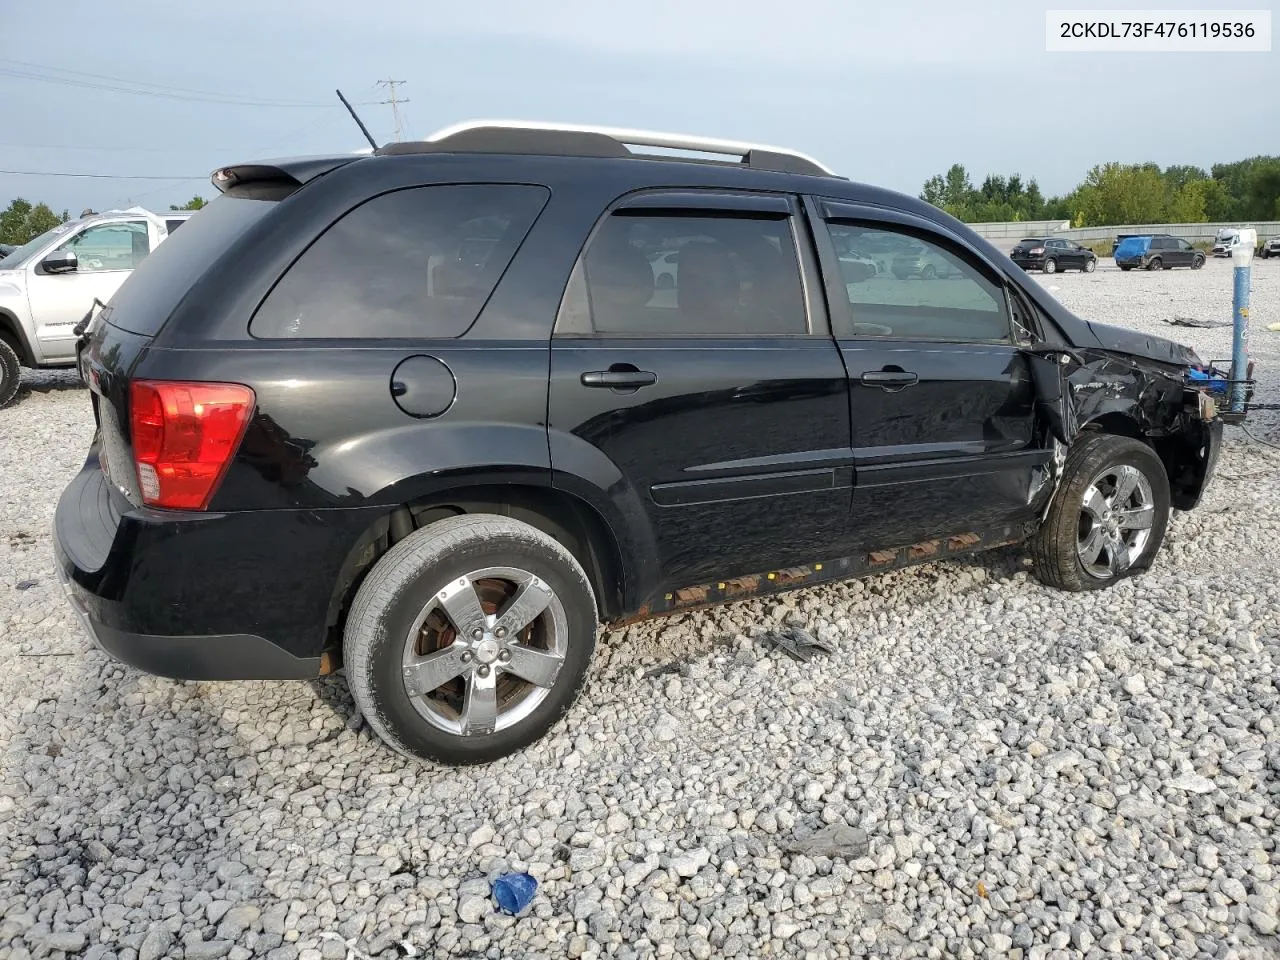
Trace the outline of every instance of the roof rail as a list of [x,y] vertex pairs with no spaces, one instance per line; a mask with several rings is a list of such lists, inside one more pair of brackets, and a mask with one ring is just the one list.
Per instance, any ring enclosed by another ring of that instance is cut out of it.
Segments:
[[627,145],[657,147],[730,156],[752,168],[810,175],[835,176],[834,172],[813,158],[792,149],[747,142],[680,134],[615,127],[516,120],[475,120],[455,124],[437,131],[420,143],[390,143],[373,152],[380,155],[451,151],[529,153],[582,156],[634,157]]

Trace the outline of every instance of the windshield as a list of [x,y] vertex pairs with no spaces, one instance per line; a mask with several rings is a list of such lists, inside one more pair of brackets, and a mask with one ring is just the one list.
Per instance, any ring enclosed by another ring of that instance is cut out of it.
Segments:
[[0,260],[0,269],[15,269],[21,267],[49,242],[72,231],[81,221],[72,220],[55,227],[25,244],[21,245],[6,257]]

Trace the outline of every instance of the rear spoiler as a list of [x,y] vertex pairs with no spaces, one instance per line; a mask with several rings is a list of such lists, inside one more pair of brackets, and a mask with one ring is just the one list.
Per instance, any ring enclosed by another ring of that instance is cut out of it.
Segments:
[[227,166],[215,170],[211,176],[211,184],[224,195],[259,199],[281,199],[305,184],[359,158],[360,154],[348,154],[338,156],[297,158]]

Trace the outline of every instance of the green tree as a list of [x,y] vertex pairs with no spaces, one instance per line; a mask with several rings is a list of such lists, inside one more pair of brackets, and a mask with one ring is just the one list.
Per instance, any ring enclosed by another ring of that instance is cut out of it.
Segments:
[[1199,223],[1207,221],[1206,187],[1213,182],[1205,178],[1186,182],[1172,193],[1166,209],[1166,219],[1172,223]]
[[209,202],[197,195],[181,206],[175,205],[170,205],[170,210],[176,211],[195,210],[200,210]]
[[16,198],[0,215],[0,242],[21,245],[68,219],[66,210],[59,217],[47,204],[41,203],[34,206],[23,198]]
[[1254,165],[1248,174],[1245,184],[1245,206],[1244,217],[1248,219],[1264,220],[1280,217],[1280,158],[1264,158]]

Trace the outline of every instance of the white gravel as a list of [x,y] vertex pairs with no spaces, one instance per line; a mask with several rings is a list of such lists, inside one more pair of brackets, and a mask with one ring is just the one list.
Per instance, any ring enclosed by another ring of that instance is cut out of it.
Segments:
[[[1280,455],[1232,431],[1218,477],[1202,509],[1175,518],[1157,568],[1108,592],[1072,596],[1040,587],[1014,550],[633,627],[605,638],[581,702],[544,743],[485,769],[420,769],[388,751],[354,717],[344,683],[171,683],[116,666],[91,648],[59,595],[46,536],[57,493],[79,467],[93,424],[86,397],[65,374],[30,377],[37,390],[0,415],[0,814],[0,957],[166,958],[525,957],[1001,956],[1277,957],[1280,913]],[[1067,274],[1040,279],[1066,303],[1090,316],[1179,337],[1213,358],[1230,356],[1227,331],[1166,328],[1163,316],[1230,317],[1230,264],[1216,261],[1201,272]],[[1280,262],[1255,267],[1254,305],[1261,402],[1280,402],[1280,336],[1261,328],[1280,319]],[[758,634],[793,617],[837,652],[802,665],[764,648]],[[490,877],[526,868],[542,883],[532,909],[519,919],[499,915],[487,897]],[[1275,414],[1258,414],[1254,433],[1280,442]],[[679,672],[645,677],[646,669],[676,662]],[[821,853],[834,840],[844,856]]]

